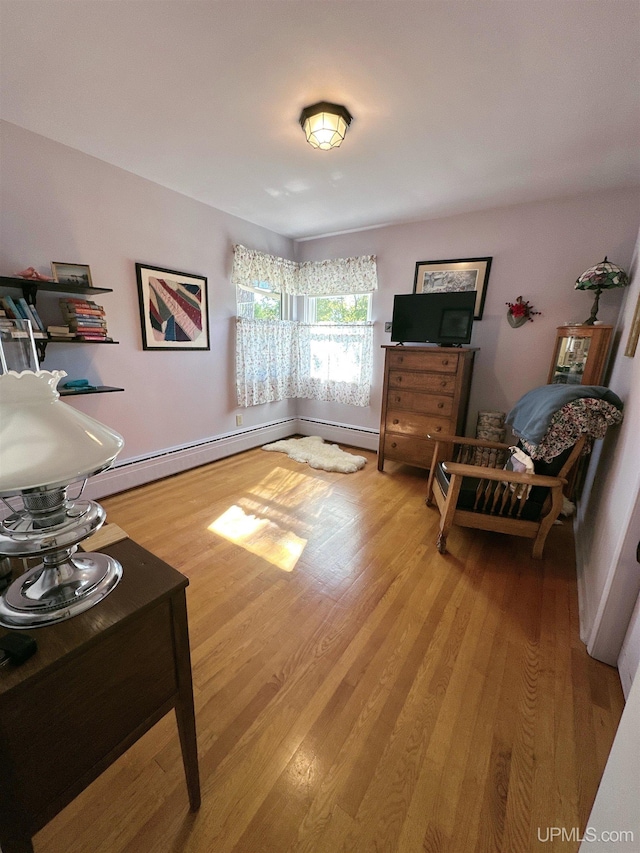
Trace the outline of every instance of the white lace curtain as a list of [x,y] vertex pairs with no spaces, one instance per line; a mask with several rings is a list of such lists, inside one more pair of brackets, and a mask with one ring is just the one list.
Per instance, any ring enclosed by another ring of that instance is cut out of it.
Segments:
[[244,407],[293,398],[307,398],[364,406],[369,405],[373,355],[373,328],[371,323],[349,324],[304,324],[290,321],[252,320],[240,317],[237,321],[236,350],[236,377],[238,405]]
[[[299,397],[364,406],[369,405],[373,355],[373,327],[371,323],[337,324],[307,324],[278,320],[256,320],[238,317],[236,343],[236,380],[238,405],[247,406]],[[325,296],[369,293],[377,289],[376,256],[368,256],[300,263],[235,245],[232,284],[241,289],[301,296]]]

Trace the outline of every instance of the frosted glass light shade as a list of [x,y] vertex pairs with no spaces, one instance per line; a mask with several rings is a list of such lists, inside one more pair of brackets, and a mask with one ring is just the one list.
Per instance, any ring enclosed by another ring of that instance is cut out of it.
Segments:
[[62,486],[84,479],[108,468],[124,445],[123,439],[118,433],[60,400],[56,387],[59,380],[66,375],[63,371],[26,371],[19,373],[10,371],[0,376],[0,495],[10,496],[35,488]]
[[[78,544],[102,526],[107,514],[96,502],[67,497],[67,485],[87,478],[109,467],[125,443],[120,435],[104,425],[61,401],[56,386],[64,371],[25,371],[8,371],[0,376],[0,497],[12,513],[0,520],[0,554],[16,558],[43,558],[41,562],[19,575],[0,595],[0,626],[17,628],[41,627],[71,618],[98,603],[115,588],[122,576],[122,566],[110,555],[102,553],[76,555]],[[22,500],[22,508],[12,507],[5,498]]]
[[307,140],[312,147],[327,150],[340,146],[352,121],[352,116],[344,106],[325,102],[321,102],[303,109],[299,120]]

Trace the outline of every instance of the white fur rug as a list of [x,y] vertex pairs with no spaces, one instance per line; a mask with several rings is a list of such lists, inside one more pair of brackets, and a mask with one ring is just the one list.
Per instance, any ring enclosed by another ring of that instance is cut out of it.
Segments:
[[365,457],[352,454],[342,451],[336,444],[326,444],[320,436],[310,436],[299,439],[291,439],[283,440],[263,446],[262,450],[283,452],[295,461],[308,463],[311,467],[328,471],[346,473],[352,473],[362,468],[366,463]]

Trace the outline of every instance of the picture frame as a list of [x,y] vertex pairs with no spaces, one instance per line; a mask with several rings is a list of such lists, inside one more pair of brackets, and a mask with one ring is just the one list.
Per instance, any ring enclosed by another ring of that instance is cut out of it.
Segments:
[[492,260],[492,256],[475,258],[422,261],[416,263],[413,293],[436,293],[475,290],[477,294],[474,313],[474,320],[481,320],[483,314],[487,288]]
[[208,312],[207,277],[144,264],[137,262],[135,266],[138,288],[143,350],[210,350]]
[[93,287],[92,279],[89,265],[57,262],[51,262],[52,277],[55,282],[65,285],[69,285],[81,287]]
[[640,296],[639,294],[636,304],[624,354],[627,357],[633,358],[635,355],[640,334]]

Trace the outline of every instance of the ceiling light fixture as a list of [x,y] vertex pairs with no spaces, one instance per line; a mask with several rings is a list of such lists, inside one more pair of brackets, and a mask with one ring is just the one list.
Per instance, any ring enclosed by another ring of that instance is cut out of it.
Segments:
[[308,142],[312,147],[324,150],[329,150],[340,146],[352,121],[352,116],[344,106],[323,101],[304,108],[301,113],[299,120]]

